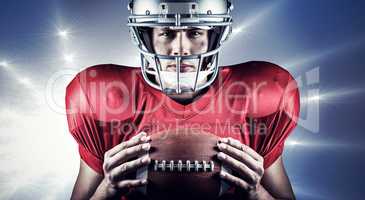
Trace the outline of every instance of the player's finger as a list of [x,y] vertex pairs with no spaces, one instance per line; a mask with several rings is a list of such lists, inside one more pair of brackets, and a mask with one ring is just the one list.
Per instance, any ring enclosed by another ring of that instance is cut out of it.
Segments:
[[142,157],[128,162],[124,163],[121,165],[112,169],[109,174],[109,178],[111,182],[115,182],[121,180],[121,178],[127,174],[137,170],[137,169],[147,165],[151,162],[149,155],[146,155]]
[[235,139],[231,138],[220,138],[220,140],[219,141],[230,145],[242,151],[246,152],[256,160],[260,162],[263,162],[262,156],[258,154],[258,153],[248,146],[243,144],[239,141]]
[[122,189],[127,189],[137,187],[139,187],[147,184],[147,180],[145,179],[137,179],[135,180],[126,180],[120,181],[115,184],[114,184],[117,188]]
[[218,153],[218,159],[222,161],[222,163],[233,169],[234,171],[238,172],[241,177],[245,178],[246,181],[250,183],[256,184],[259,180],[257,174],[252,170],[248,167],[239,161],[232,157],[222,152]]
[[242,151],[229,145],[227,145],[223,143],[219,143],[218,146],[219,149],[223,152],[244,163],[248,167],[252,170],[259,174],[259,175],[263,175],[264,171],[264,170],[261,163],[257,162],[253,157]]
[[249,191],[250,186],[247,182],[237,177],[225,172],[221,172],[220,175],[221,178],[236,186],[241,188],[247,191],[248,189]]
[[117,153],[122,150],[138,144],[143,143],[150,141],[150,137],[146,135],[148,134],[144,132],[141,132],[133,137],[129,140],[121,143],[117,145],[111,149],[107,152],[109,157],[111,157]]
[[118,152],[113,156],[104,162],[104,167],[107,171],[135,157],[138,157],[142,155],[147,153],[150,149],[151,146],[150,143],[145,143],[134,146],[133,146]]

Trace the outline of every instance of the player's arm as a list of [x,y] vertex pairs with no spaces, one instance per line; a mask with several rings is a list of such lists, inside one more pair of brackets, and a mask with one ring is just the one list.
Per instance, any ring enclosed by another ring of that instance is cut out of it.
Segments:
[[261,181],[261,184],[270,194],[278,199],[295,199],[295,196],[291,185],[284,166],[283,161],[281,155],[271,166],[266,169],[263,177]]
[[103,176],[99,174],[92,169],[81,159],[80,160],[80,166],[78,175],[72,192],[71,198],[72,200],[76,200],[89,199],[95,192],[95,191],[103,180]]

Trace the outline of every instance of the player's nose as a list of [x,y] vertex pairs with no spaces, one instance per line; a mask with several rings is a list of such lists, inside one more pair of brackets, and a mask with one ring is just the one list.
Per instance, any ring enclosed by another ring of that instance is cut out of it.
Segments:
[[174,39],[171,44],[172,49],[171,54],[177,56],[181,55],[184,56],[191,55],[190,46],[191,48],[190,42],[188,38],[186,33],[182,31],[179,31]]

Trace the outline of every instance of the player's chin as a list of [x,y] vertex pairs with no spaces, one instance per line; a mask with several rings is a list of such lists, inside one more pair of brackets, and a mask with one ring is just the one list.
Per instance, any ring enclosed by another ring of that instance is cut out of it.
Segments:
[[182,99],[186,99],[193,98],[195,96],[196,92],[194,92],[193,88],[187,87],[181,87],[181,93],[177,93],[175,88],[166,88],[164,89],[164,93],[171,97],[176,98]]
[[165,88],[164,91],[166,94],[171,94],[171,95],[175,94],[177,95],[190,94],[194,93],[194,92],[193,88],[189,87],[180,87],[181,93],[177,93],[176,90],[176,88]]

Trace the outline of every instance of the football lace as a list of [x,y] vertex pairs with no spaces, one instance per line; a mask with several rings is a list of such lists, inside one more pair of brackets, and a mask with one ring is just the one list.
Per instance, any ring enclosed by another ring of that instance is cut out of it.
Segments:
[[153,166],[153,170],[156,171],[163,171],[163,172],[167,171],[174,172],[172,171],[184,172],[182,171],[189,172],[213,172],[214,170],[214,162],[212,161],[208,161],[208,162],[204,160],[203,161],[199,161],[195,160],[196,161],[192,162],[190,160],[186,160],[184,163],[181,159],[176,162],[173,160],[168,161],[164,160],[158,161],[160,160],[155,160],[152,162]]

